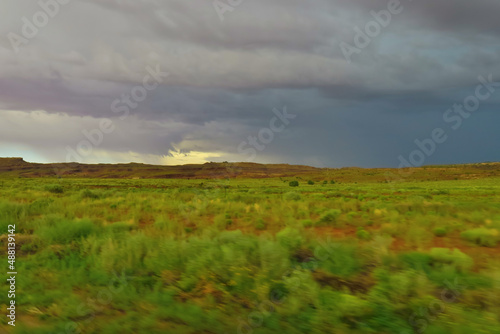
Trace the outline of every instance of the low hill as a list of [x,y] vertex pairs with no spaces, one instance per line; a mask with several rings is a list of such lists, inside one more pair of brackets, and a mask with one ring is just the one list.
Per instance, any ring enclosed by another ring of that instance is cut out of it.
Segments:
[[231,178],[256,178],[295,177],[302,180],[349,182],[396,182],[416,180],[428,181],[439,180],[474,179],[492,177],[500,177],[500,162],[454,165],[426,166],[415,168],[398,169],[382,168],[367,169],[354,167],[340,168],[318,168],[300,165],[278,164],[262,164],[245,162],[235,163],[212,163],[171,166],[150,165],[138,163],[120,164],[99,164],[57,163],[51,164],[29,163],[20,158],[0,158],[0,177],[13,178],[59,177],[68,178],[123,178],[127,179],[142,178],[214,179]]
[[19,177],[66,177],[111,178],[179,178],[183,179],[190,178],[233,178],[237,177],[254,178],[265,178],[316,173],[322,170],[314,167],[297,165],[279,164],[235,163],[212,163],[171,166],[150,165],[138,163],[120,164],[94,164],[64,163],[44,164],[27,162],[20,158],[0,158],[0,176]]

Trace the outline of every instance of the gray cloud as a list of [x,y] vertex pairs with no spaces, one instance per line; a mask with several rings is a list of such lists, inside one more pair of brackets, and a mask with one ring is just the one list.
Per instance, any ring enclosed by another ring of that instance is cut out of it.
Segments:
[[[29,147],[47,160],[63,161],[67,153],[64,148],[82,141],[82,131],[95,128],[101,118],[112,118],[117,128],[97,149],[126,158],[126,152],[161,156],[178,149],[184,152],[205,152],[220,160],[243,160],[247,157],[238,152],[238,144],[268,125],[273,116],[272,109],[286,105],[298,118],[257,155],[257,161],[305,163],[326,165],[397,166],[397,156],[411,152],[414,139],[423,137],[442,124],[442,113],[474,91],[478,76],[491,74],[500,82],[500,39],[499,2],[491,0],[467,1],[400,1],[405,9],[359,54],[354,54],[351,65],[346,61],[339,46],[341,42],[353,43],[356,26],[363,28],[372,18],[370,11],[386,10],[388,1],[301,0],[245,1],[220,21],[211,1],[197,3],[182,1],[74,0],[60,8],[60,12],[16,53],[8,38],[10,32],[21,35],[23,15],[30,20],[40,8],[37,4],[7,0],[0,4],[0,10],[10,13],[0,24],[0,148],[6,145]],[[429,161],[434,164],[498,159],[498,135],[493,125],[498,119],[498,95],[483,103],[479,112],[469,119]],[[112,110],[112,103],[142,83],[149,65],[171,74],[135,108],[130,108],[131,116],[122,122]],[[478,131],[481,147],[466,139]],[[31,114],[36,110],[45,110],[44,117]]]

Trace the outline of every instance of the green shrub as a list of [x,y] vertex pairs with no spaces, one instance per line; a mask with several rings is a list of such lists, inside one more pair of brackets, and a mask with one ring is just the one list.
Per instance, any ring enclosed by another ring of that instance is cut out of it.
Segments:
[[283,195],[283,198],[288,201],[296,201],[301,200],[301,195],[299,193],[295,192],[288,192]]
[[313,223],[311,219],[304,219],[306,220],[302,220],[302,225],[305,227],[309,227],[313,226]]
[[316,183],[314,181],[310,180],[306,183],[308,183],[308,185],[313,185]]
[[341,215],[341,211],[337,209],[331,209],[324,213],[320,218],[318,222],[318,225],[326,225],[337,222],[338,217]]
[[432,260],[429,254],[418,252],[410,252],[408,253],[399,254],[399,258],[402,262],[404,268],[408,268],[420,271],[425,271],[429,270],[430,264]]
[[499,234],[498,230],[494,229],[480,228],[472,229],[461,233],[461,237],[466,240],[473,242],[481,246],[490,247],[495,247],[499,240]]
[[96,193],[93,191],[89,189],[85,189],[81,191],[81,198],[86,199],[84,198],[94,199],[98,199],[100,196]]
[[473,263],[473,259],[456,248],[452,250],[447,248],[432,248],[429,253],[431,260],[435,263],[447,264],[452,266],[459,271],[464,271],[468,270],[472,267]]
[[370,233],[362,228],[358,228],[356,235],[359,239],[363,240],[367,240],[371,239],[371,237]]
[[365,316],[371,312],[372,307],[369,302],[358,297],[344,293],[340,294],[341,297],[336,306],[339,313],[344,317],[348,317],[352,318],[361,317]]
[[265,230],[266,228],[266,224],[263,219],[258,219],[256,222],[256,226],[255,226],[257,230]]
[[159,228],[157,229],[167,230],[174,224],[168,220],[162,218],[158,218],[160,219],[155,220],[154,225],[154,227]]
[[286,298],[289,293],[289,291],[285,285],[285,284],[281,282],[277,282],[270,286],[269,291],[269,300],[274,303],[278,304],[282,302],[284,298]]
[[303,238],[298,230],[288,227],[287,227],[276,234],[276,238],[281,245],[287,248],[291,249],[295,249],[299,247],[302,243],[303,242]]
[[22,249],[20,250],[27,253],[31,252],[35,252],[38,248],[38,245],[34,243],[25,243],[27,244],[23,244],[20,249]]
[[116,222],[111,224],[106,227],[109,231],[116,233],[123,232],[131,231],[134,227],[134,224],[127,222]]
[[289,184],[290,187],[295,187],[299,186],[299,182],[297,181],[290,181]]
[[45,186],[45,190],[52,193],[57,194],[62,194],[64,191],[63,187],[60,185],[57,184],[53,185],[49,185]]
[[87,237],[96,230],[95,225],[89,219],[76,220],[72,221],[63,219],[58,219],[52,224],[43,226],[37,229],[36,232],[40,237],[40,239],[52,244],[64,244],[69,243],[74,240],[78,240]]
[[29,210],[30,214],[39,214],[41,213],[49,207],[54,201],[54,199],[49,197],[44,197],[46,198],[39,198],[32,202],[29,206]]
[[360,271],[363,266],[364,260],[358,252],[360,250],[357,246],[341,244],[329,243],[321,246],[315,250],[315,254],[321,254],[321,258],[320,267],[333,274],[345,277],[351,276],[355,273]]
[[347,213],[347,218],[351,221],[356,217],[360,214],[359,213],[355,211],[351,211]]
[[442,237],[446,236],[447,232],[446,228],[442,227],[438,227],[434,229],[433,232],[436,237]]
[[218,229],[223,230],[227,228],[228,226],[232,224],[232,220],[229,218],[231,217],[230,215],[226,213],[226,214],[217,215],[214,219],[214,224]]
[[431,194],[434,195],[448,195],[450,194],[449,190],[439,189],[433,189],[432,191],[431,189]]
[[342,197],[344,195],[340,192],[334,191],[328,191],[330,192],[326,192],[325,197],[328,198],[338,197]]

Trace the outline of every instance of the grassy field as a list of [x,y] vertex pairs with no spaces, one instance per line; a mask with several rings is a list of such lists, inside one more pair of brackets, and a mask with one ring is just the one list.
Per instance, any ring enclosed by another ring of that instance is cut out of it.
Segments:
[[[8,326],[6,315],[1,316],[0,329],[10,333],[263,333],[500,333],[500,178],[486,176],[474,179],[433,181],[405,179],[395,183],[374,182],[368,177],[359,182],[338,173],[317,174],[309,180],[305,176],[259,179],[238,178],[233,180],[186,179],[0,178],[0,201],[1,251],[7,268],[7,226],[15,223],[17,251],[16,328]],[[3,311],[8,305],[6,285],[0,297]],[[436,168],[431,178],[448,178],[442,169]],[[299,186],[291,187],[290,181],[298,181]]]

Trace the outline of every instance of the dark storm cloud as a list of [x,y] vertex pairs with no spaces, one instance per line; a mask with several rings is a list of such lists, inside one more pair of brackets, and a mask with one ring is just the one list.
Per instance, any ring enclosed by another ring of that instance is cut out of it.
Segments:
[[[246,0],[220,18],[211,1],[200,2],[141,0],[74,0],[59,8],[59,12],[15,53],[8,33],[22,34],[23,16],[30,20],[41,9],[38,5],[6,0],[0,6],[8,14],[0,25],[0,118],[4,129],[0,144],[25,145],[50,160],[64,161],[67,145],[75,147],[82,138],[82,130],[93,130],[100,118],[111,118],[116,128],[96,150],[117,154],[166,155],[171,150],[211,153],[214,160],[246,160],[248,156],[239,152],[238,145],[268,126],[275,108],[286,108],[298,117],[257,154],[256,161],[304,163],[327,165],[396,166],[398,155],[412,152],[415,138],[422,138],[443,122],[443,112],[474,92],[480,75],[500,81],[500,22],[496,16],[500,11],[500,2],[491,0],[421,1],[401,0],[402,12],[394,16],[385,28],[347,62],[340,47],[342,42],[354,45],[355,27],[363,28],[374,18],[370,12],[388,9],[388,1],[302,0]],[[477,159],[498,160],[498,135],[493,125],[498,116],[498,94],[481,103],[481,109],[427,161],[437,163],[471,161]],[[136,106],[128,108],[129,116],[122,120],[112,107],[115,100],[122,100],[143,84],[149,68],[157,68],[170,74]],[[474,131],[481,132],[482,155],[472,142],[464,142]],[[44,110],[47,114],[31,114],[36,110]]]

